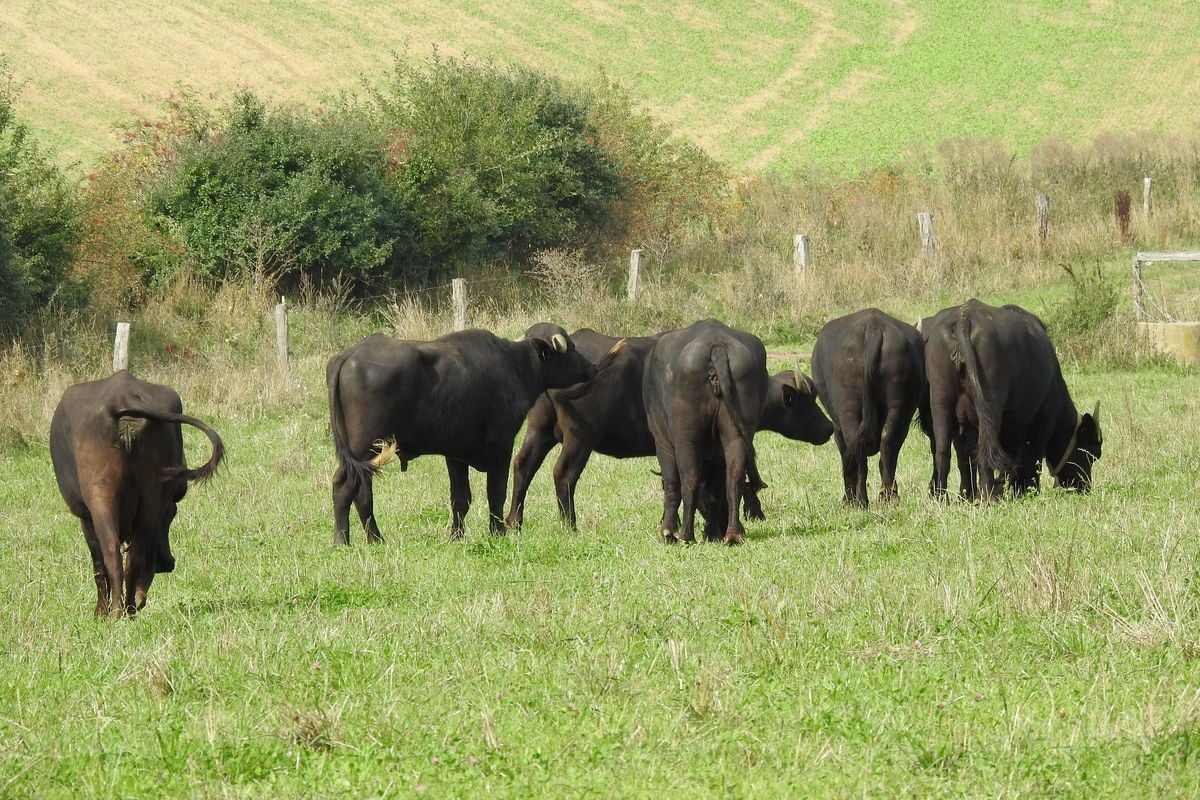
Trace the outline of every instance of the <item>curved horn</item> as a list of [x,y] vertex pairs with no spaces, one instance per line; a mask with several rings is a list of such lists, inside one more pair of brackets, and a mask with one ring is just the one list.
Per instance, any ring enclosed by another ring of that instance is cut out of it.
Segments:
[[1103,438],[1100,423],[1100,402],[1098,399],[1092,413],[1093,418],[1096,429],[1097,439],[1101,443]]
[[570,348],[570,342],[565,336],[559,333],[552,335],[551,342],[554,350],[559,353],[566,353]]

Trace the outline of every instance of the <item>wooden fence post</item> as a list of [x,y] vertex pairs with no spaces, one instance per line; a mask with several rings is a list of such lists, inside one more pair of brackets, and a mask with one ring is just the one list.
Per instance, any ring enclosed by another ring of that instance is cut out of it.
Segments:
[[793,242],[793,255],[794,271],[797,276],[806,274],[810,265],[810,240],[808,236],[804,234],[795,234]]
[[640,261],[643,250],[639,248],[631,251],[629,266],[629,272],[627,286],[627,298],[630,303],[636,302],[638,296],[640,292]]
[[917,215],[919,226],[923,256],[931,256],[935,252],[937,245],[933,227],[932,216],[931,212],[919,212]]
[[130,324],[126,322],[118,322],[116,326],[113,355],[113,372],[128,368],[128,347],[130,328]]
[[1050,198],[1043,193],[1039,192],[1035,195],[1035,203],[1037,214],[1037,231],[1040,244],[1044,245],[1047,241],[1050,229]]
[[460,331],[465,330],[467,326],[467,316],[466,283],[465,279],[460,278],[456,278],[451,281],[452,295],[453,319],[453,331]]
[[1152,212],[1152,178],[1146,175],[1143,182],[1143,213],[1145,218],[1150,219]]
[[276,327],[276,338],[277,362],[280,376],[286,384],[289,377],[288,344],[288,325],[286,305],[286,298],[281,296],[281,301],[276,305],[274,310]]

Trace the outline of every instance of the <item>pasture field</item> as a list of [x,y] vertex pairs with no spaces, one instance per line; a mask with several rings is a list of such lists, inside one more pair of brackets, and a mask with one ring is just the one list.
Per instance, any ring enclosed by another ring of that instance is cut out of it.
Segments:
[[[95,595],[80,529],[57,495],[43,434],[60,386],[48,386],[27,444],[5,442],[0,499],[9,554],[1,567],[0,653],[0,797],[735,796],[1196,796],[1200,791],[1200,554],[1196,434],[1200,413],[1194,378],[1162,366],[1127,372],[1067,372],[1074,398],[1084,408],[1101,398],[1105,443],[1094,492],[1080,497],[1047,488],[1040,496],[983,507],[927,500],[928,444],[915,428],[900,458],[901,500],[894,508],[844,509],[836,450],[760,436],[768,522],[751,525],[745,546],[667,547],[656,540],[661,497],[651,461],[594,458],[579,487],[579,533],[556,524],[547,464],[533,485],[525,530],[499,538],[487,535],[479,476],[466,540],[449,542],[447,483],[440,459],[426,457],[378,482],[375,502],[387,543],[368,547],[355,522],[351,548],[332,547],[329,484],[333,463],[324,403],[323,356],[300,357],[287,395],[252,380],[233,401],[217,387],[184,392],[185,408],[213,423],[229,446],[226,467],[210,484],[193,487],[171,532],[179,568],[155,582],[143,615],[113,624],[91,618]],[[204,440],[187,435],[192,461],[206,457]],[[177,380],[161,369],[144,378]]]
[[532,66],[565,78],[589,82],[604,73],[623,82],[657,117],[737,169],[751,171],[818,165],[839,173],[895,164],[917,147],[960,137],[995,138],[1021,153],[1050,136],[1080,146],[1102,133],[1189,133],[1200,123],[1200,89],[1192,78],[1200,64],[1194,45],[1200,5],[1169,0],[1124,3],[1107,0],[1012,0],[1001,4],[956,0],[823,0],[715,3],[692,0],[660,6],[625,0],[504,0],[384,4],[353,0],[290,0],[266,4],[211,0],[87,2],[80,0],[10,0],[0,5],[0,52],[27,86],[18,111],[66,161],[87,165],[119,144],[113,129],[180,83],[221,95],[243,85],[284,100],[309,102],[361,87],[389,70],[392,52],[423,58],[433,50]]

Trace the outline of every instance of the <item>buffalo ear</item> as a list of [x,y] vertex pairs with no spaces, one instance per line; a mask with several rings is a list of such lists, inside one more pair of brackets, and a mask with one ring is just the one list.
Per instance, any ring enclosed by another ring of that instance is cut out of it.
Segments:
[[540,360],[544,362],[547,361],[553,351],[552,345],[545,340],[537,337],[532,337],[526,340],[532,343],[537,353]]
[[798,398],[798,390],[792,386],[786,383],[782,384],[782,389],[785,407],[792,407]]

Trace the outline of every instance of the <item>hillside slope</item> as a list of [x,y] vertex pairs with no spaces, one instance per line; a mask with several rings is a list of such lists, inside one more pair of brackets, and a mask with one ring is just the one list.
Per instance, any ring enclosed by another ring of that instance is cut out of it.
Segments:
[[916,144],[929,146],[952,136],[998,138],[1020,150],[1048,136],[1084,144],[1100,133],[1153,129],[1175,134],[1194,134],[1200,124],[1200,55],[1193,36],[1200,27],[1200,4],[1168,0],[1010,0],[1001,4],[960,0],[829,0],[648,4],[626,0],[504,0],[444,3],[425,0],[386,5],[362,0],[289,0],[266,4],[219,0],[99,0],[8,0],[0,6],[0,53],[26,85],[18,111],[68,161],[86,163],[115,144],[114,125],[181,82],[207,92],[249,85],[279,99],[314,99],[358,86],[388,69],[392,51],[420,57],[436,46],[443,52],[526,63],[572,79],[593,79],[601,69],[628,85],[664,121],[738,168],[756,171],[819,163],[841,173],[893,162]]

